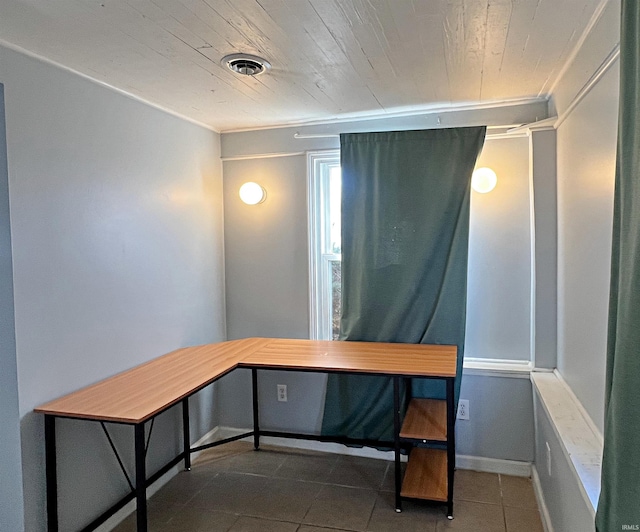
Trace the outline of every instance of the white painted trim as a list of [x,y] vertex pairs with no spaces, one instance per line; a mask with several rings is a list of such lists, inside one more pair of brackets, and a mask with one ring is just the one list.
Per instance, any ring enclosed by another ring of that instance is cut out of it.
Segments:
[[554,531],[550,515],[544,496],[539,476],[535,464],[532,467],[531,477],[534,491],[538,504],[542,520],[542,522],[545,532],[554,532]]
[[464,102],[453,104],[437,104],[415,107],[409,110],[381,113],[379,111],[345,115],[328,119],[308,121],[295,121],[284,124],[269,125],[265,126],[224,130],[220,133],[226,134],[296,127],[331,125],[348,122],[365,121],[421,116],[430,116],[436,114],[444,114],[452,112],[460,112],[493,109],[498,108],[540,103],[549,101],[548,97],[501,99],[482,102]]
[[[281,152],[267,153],[249,154],[234,156],[221,157],[221,162],[275,158],[297,156],[305,155],[317,152],[293,151],[291,152]],[[486,135],[485,141],[529,137],[528,130],[522,130],[518,127],[514,127],[510,132],[506,132]],[[339,137],[339,135],[328,134],[308,135],[304,135],[296,133],[293,137],[297,139],[328,138]],[[498,128],[510,127],[511,125],[495,127]],[[330,149],[326,152],[335,152],[335,149]],[[322,153],[323,151],[318,152]]]
[[556,367],[553,372],[565,390],[570,396],[583,417],[598,440],[602,447],[604,444],[603,435],[595,424],[593,420],[573,391],[572,389],[564,379]]
[[519,133],[526,132],[528,137],[528,132],[533,131],[538,131],[551,130],[555,129],[555,123],[559,117],[554,116],[545,119],[530,123],[521,125],[508,130],[507,135]]
[[620,53],[620,44],[618,43],[591,77],[575,96],[567,108],[560,115],[555,124],[557,130],[575,108],[589,93],[593,88],[607,72],[614,63],[619,59]]
[[467,375],[508,378],[518,378],[529,379],[533,367],[531,361],[517,360],[509,360],[482,358],[465,357],[463,361],[463,375]]
[[[112,530],[125,519],[136,510],[136,501],[132,500],[96,529],[96,532],[108,532]],[[155,482],[147,488],[147,498],[151,497],[163,487],[176,475],[182,470],[182,464],[177,464],[164,474]],[[220,428],[216,426],[198,440],[190,445],[196,447],[222,439],[219,435]],[[203,451],[191,454],[192,461],[196,459]]]
[[[487,126],[487,130],[494,129],[501,129],[510,128],[505,132],[493,134],[488,134],[485,136],[485,140],[490,140],[528,136],[527,128],[529,125],[520,126],[522,125],[507,124],[509,125],[491,126]],[[296,132],[293,136],[294,139],[312,139],[335,138],[339,138],[341,134],[303,134]],[[554,121],[557,117],[553,117]]]
[[276,158],[282,157],[301,156],[306,155],[307,152],[301,151],[296,151],[292,152],[281,152],[271,153],[251,154],[225,157],[221,157],[221,162],[233,161],[237,161],[257,159]]
[[[380,451],[376,449],[365,447],[359,448],[349,447],[341,444],[288,438],[261,437],[260,441],[264,444],[292,448],[339,454],[392,461],[396,458],[393,451]],[[516,461],[461,455],[456,455],[456,468],[461,469],[469,469],[478,471],[505,474],[509,475],[527,477],[531,475],[532,463]],[[231,427],[220,427],[219,440],[244,433],[251,430]],[[252,437],[247,437],[241,441],[253,442]],[[402,455],[401,460],[406,461],[407,457]]]
[[17,45],[0,38],[0,46],[4,47],[17,53],[19,53],[41,62],[75,75],[117,93],[128,98],[163,112],[174,117],[219,134],[222,133],[210,125],[186,116],[126,91],[108,83],[95,78],[72,68],[23,48]]
[[602,446],[599,440],[599,432],[593,433],[589,417],[585,418],[583,414],[584,410],[564,383],[555,374],[533,372],[531,375],[534,391],[538,396],[544,412],[548,419],[562,450],[564,456],[574,476],[576,484],[588,508],[595,517],[598,496],[600,489],[600,475],[602,455]]
[[456,468],[460,469],[464,469],[522,477],[530,477],[532,468],[532,464],[529,462],[500,459],[463,455],[456,455]]
[[573,63],[589,35],[600,19],[606,7],[610,0],[600,0],[600,1],[586,27],[571,52],[568,56],[564,64],[553,83],[546,94],[552,94],[556,91],[557,86]]

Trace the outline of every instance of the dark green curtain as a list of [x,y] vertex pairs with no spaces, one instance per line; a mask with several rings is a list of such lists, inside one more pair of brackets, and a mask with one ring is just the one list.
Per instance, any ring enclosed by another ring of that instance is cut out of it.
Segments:
[[[458,396],[464,346],[469,218],[470,178],[485,137],[485,127],[351,134],[341,134],[342,206],[342,295],[341,340],[444,344],[456,344],[459,350],[456,401]],[[392,441],[393,436],[392,383],[389,377],[329,375],[322,430],[325,435]],[[444,398],[444,382],[415,379],[413,386],[414,396]]]
[[620,97],[614,214],[606,378],[604,448],[601,490],[596,519],[596,529],[600,532],[620,531],[624,526],[640,525],[640,310],[640,3],[636,0],[622,0],[620,59]]

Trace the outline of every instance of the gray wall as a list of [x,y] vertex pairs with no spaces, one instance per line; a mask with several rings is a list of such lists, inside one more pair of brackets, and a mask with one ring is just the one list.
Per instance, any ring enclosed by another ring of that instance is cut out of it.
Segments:
[[495,170],[498,176],[498,183],[492,192],[485,194],[471,192],[471,204],[468,270],[467,315],[465,357],[530,360],[531,316],[531,228],[529,166],[529,144],[526,136],[508,139],[486,140],[476,167],[488,166]]
[[[26,523],[26,531],[45,530],[43,420],[31,410],[39,404],[183,346],[223,340],[225,332],[222,196],[219,136],[60,69],[0,47],[0,80],[5,86],[8,163],[13,249],[18,381]],[[77,529],[129,489],[98,425],[65,420],[58,425],[61,530]],[[151,471],[179,451],[179,422],[175,409],[159,417],[151,441],[149,464]],[[210,406],[214,390],[208,390],[201,404],[194,400],[193,438],[211,429],[218,422]],[[132,429],[115,427],[113,431],[131,472]]]
[[[256,336],[308,337],[308,252],[306,180],[306,157],[300,150],[326,149],[338,147],[338,138],[293,139],[294,131],[314,133],[316,129],[284,129],[222,134],[223,156],[238,159],[224,161],[225,237],[227,328],[229,338]],[[487,140],[479,163],[496,168],[499,178],[497,189],[484,196],[474,193],[472,201],[472,242],[470,252],[467,356],[509,359],[528,359],[530,352],[531,260],[528,138]],[[459,453],[470,455],[526,461],[533,459],[533,431],[531,389],[528,380],[494,377],[464,376],[461,396],[470,400],[473,419],[460,425]],[[310,432],[319,431],[322,416],[326,377],[319,375],[284,372],[262,372],[260,383],[261,424],[264,428]],[[248,372],[237,372],[221,380],[220,395],[221,425],[236,427],[251,426],[250,381]],[[241,204],[237,190],[245,181],[257,181],[268,190],[267,201],[255,207]],[[285,404],[276,401],[276,384],[287,384],[289,400]],[[324,129],[325,133],[352,129],[351,124],[336,124]],[[261,157],[269,153],[298,153],[291,156]],[[465,118],[469,124],[478,119],[472,113]],[[494,120],[509,120],[499,114]],[[383,128],[381,123],[368,126]],[[259,156],[246,160],[252,153]]]
[[4,111],[4,87],[0,83],[0,428],[0,479],[0,530],[20,530],[24,527],[21,460],[15,334],[12,257],[10,227],[9,199]]
[[[566,118],[557,131],[558,153],[558,368],[599,429],[603,431],[605,366],[614,182],[616,152],[619,67],[617,61]],[[603,20],[594,30],[592,37],[593,44],[583,52],[590,55],[590,64],[600,65],[618,40],[618,25],[607,20],[613,17],[607,13],[615,10],[617,2],[612,2]],[[570,74],[566,83],[574,85],[575,74]],[[579,64],[587,61],[578,57]],[[594,42],[603,43],[596,47]]]

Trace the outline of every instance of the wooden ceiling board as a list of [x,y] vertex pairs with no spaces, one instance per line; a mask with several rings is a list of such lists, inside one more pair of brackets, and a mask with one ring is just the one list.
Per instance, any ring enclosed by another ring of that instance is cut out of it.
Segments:
[[[153,104],[220,131],[308,121],[426,109],[435,106],[481,103],[548,95],[603,0],[82,0],[4,0],[0,8],[0,40],[126,91]],[[264,56],[273,66],[270,73],[251,79],[236,76],[220,64],[222,56],[238,51]]]

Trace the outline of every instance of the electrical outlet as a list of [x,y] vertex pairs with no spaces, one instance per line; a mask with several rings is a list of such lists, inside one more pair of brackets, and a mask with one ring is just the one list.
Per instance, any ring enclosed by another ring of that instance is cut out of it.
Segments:
[[277,397],[279,402],[287,402],[287,385],[282,384],[278,384],[277,387]]
[[468,420],[470,419],[469,414],[469,400],[460,399],[458,403],[457,419],[462,420]]
[[547,469],[548,475],[549,476],[551,476],[552,472],[551,471],[551,450],[548,442],[545,442],[546,446]]

